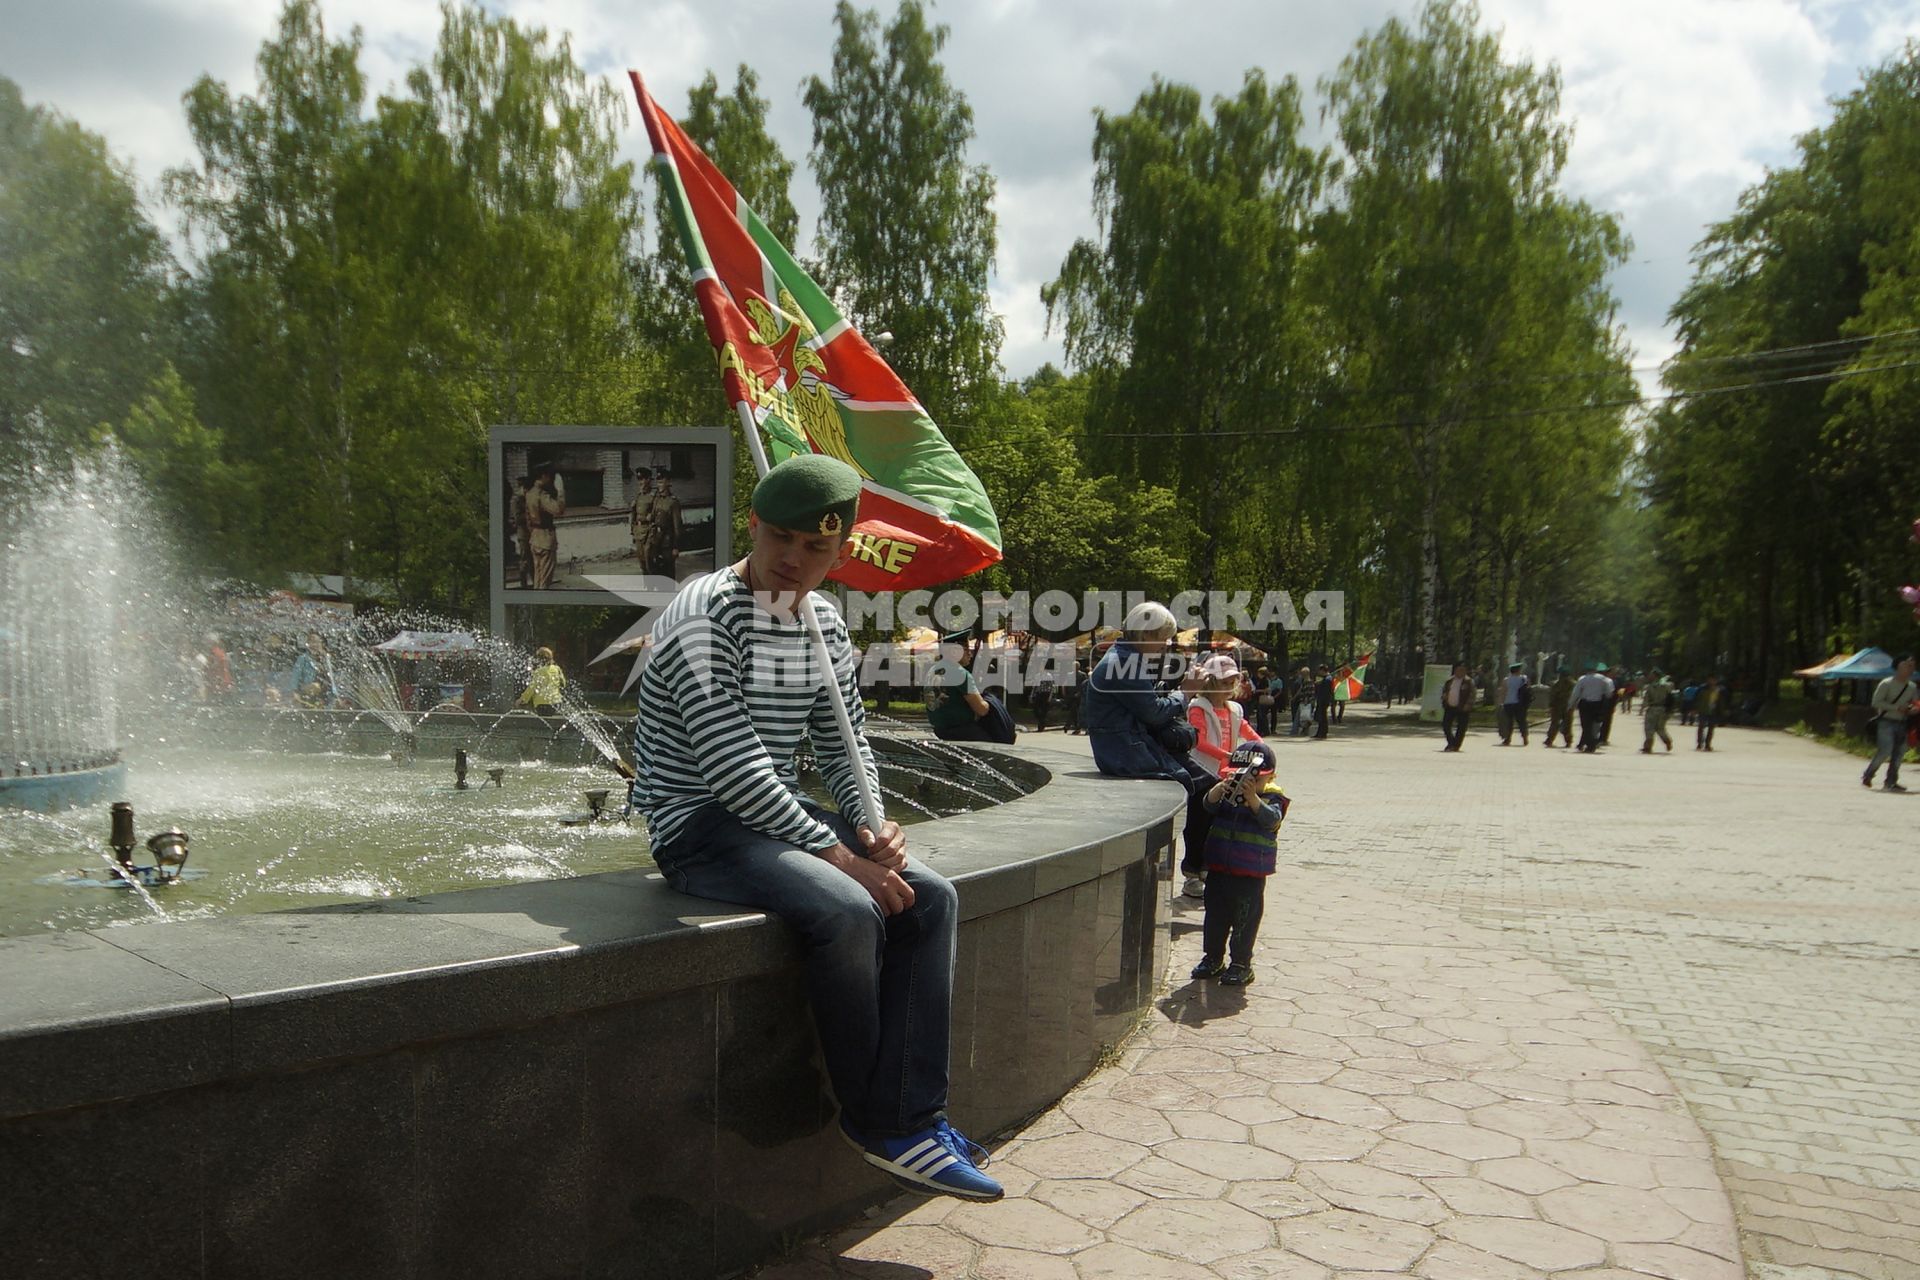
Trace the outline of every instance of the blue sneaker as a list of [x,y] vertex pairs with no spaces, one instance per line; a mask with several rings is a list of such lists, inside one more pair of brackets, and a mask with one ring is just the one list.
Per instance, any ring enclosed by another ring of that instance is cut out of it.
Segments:
[[978,1170],[988,1154],[943,1120],[918,1133],[902,1137],[870,1137],[859,1133],[843,1117],[839,1123],[843,1135],[868,1163],[885,1172],[901,1187],[923,1195],[946,1195],[977,1201],[997,1201],[1005,1195],[1000,1183]]

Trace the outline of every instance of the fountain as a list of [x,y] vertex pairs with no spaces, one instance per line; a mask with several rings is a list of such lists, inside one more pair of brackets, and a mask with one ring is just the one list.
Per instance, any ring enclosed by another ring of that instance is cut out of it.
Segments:
[[[682,898],[649,870],[641,826],[625,821],[610,770],[626,731],[580,699],[550,718],[504,709],[526,667],[521,651],[482,636],[505,696],[414,701],[378,647],[395,620],[353,618],[325,624],[341,705],[273,706],[251,674],[288,672],[293,652],[266,642],[196,604],[205,594],[145,560],[162,539],[122,533],[109,550],[4,583],[0,720],[10,755],[41,775],[103,752],[118,770],[97,799],[55,813],[0,809],[0,926],[10,973],[0,1032],[0,1143],[36,1156],[8,1188],[8,1219],[47,1250],[43,1271],[199,1273],[211,1238],[230,1269],[355,1275],[422,1247],[415,1223],[437,1223],[433,1240],[468,1239],[496,1270],[535,1271],[576,1244],[606,1272],[737,1273],[786,1239],[890,1191],[838,1143],[809,1054],[813,1033],[789,936],[761,913]],[[960,956],[968,993],[952,1019],[956,1088],[985,1132],[1003,1129],[1057,1098],[1136,1023],[1166,962],[1168,838],[1185,796],[1169,783],[1107,783],[1070,755],[1016,755],[874,736],[895,818],[935,818],[914,846],[961,889]],[[183,1188],[179,1205],[157,1199],[136,1221],[69,1229],[101,1180]],[[557,1198],[536,1194],[524,1219],[498,1211],[498,1173],[504,1153],[516,1164],[571,1169]],[[232,638],[239,685],[231,702],[210,694],[192,655],[210,629]],[[710,1161],[691,1200],[680,1165],[631,1161],[627,1133]],[[582,1145],[549,1120],[563,1109],[618,1141]],[[95,539],[118,532],[80,497],[72,519]],[[34,613],[56,604],[76,611],[58,644]],[[514,1108],[467,1080],[515,1080]],[[604,1187],[611,1214],[571,1187]],[[199,1234],[164,1229],[180,1214],[205,1226]],[[302,642],[313,619],[279,619]],[[14,519],[9,550],[31,545]],[[429,1142],[435,1177],[416,1175]]]
[[6,602],[6,616],[0,619],[0,805],[51,812],[109,795],[125,776],[117,748],[113,668],[106,646],[117,604],[128,584],[117,579],[124,531],[110,513],[100,487],[101,471],[84,468],[66,481],[35,467],[33,501],[14,502],[0,519],[0,599]]

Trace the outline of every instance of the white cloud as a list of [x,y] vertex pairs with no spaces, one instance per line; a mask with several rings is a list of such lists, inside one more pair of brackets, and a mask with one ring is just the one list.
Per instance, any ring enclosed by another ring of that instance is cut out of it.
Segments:
[[[1688,248],[1768,166],[1792,162],[1794,137],[1826,119],[1826,101],[1920,32],[1919,0],[1482,0],[1486,22],[1504,29],[1508,49],[1561,67],[1566,111],[1577,120],[1568,188],[1620,216],[1637,243],[1633,261],[1614,278],[1642,364],[1669,348],[1663,315],[1689,277]],[[1333,72],[1356,38],[1392,15],[1415,18],[1415,0],[1357,0],[1338,6],[1293,0],[943,0],[931,14],[952,29],[944,65],[976,112],[974,162],[987,164],[997,177],[1001,251],[992,294],[1007,323],[1006,368],[1016,377],[1059,355],[1058,337],[1046,338],[1038,295],[1076,237],[1093,235],[1089,156],[1094,110],[1127,111],[1156,73],[1212,96],[1236,92],[1248,66],[1300,79],[1313,125],[1316,80]],[[0,0],[0,73],[16,80],[30,101],[49,103],[105,136],[150,191],[163,169],[193,159],[179,98],[203,70],[245,92],[253,86],[253,60],[278,11],[268,0],[95,0],[83,5]],[[488,0],[488,8],[571,37],[576,58],[625,94],[624,68],[641,68],[654,95],[673,111],[709,68],[728,86],[741,60],[759,71],[775,137],[798,167],[794,199],[802,214],[801,252],[809,253],[818,198],[805,164],[812,124],[799,98],[802,77],[828,70],[833,33],[830,5],[769,0]],[[431,50],[440,20],[435,0],[320,0],[332,33],[362,27],[370,95],[385,91]],[[637,161],[647,149],[634,115],[623,152]]]

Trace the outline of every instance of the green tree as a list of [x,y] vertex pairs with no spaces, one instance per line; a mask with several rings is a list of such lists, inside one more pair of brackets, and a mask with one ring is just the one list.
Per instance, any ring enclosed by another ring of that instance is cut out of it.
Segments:
[[311,0],[291,0],[260,57],[261,91],[239,99],[204,79],[187,98],[202,164],[170,176],[170,188],[205,246],[193,290],[193,385],[206,415],[230,440],[229,461],[260,479],[253,547],[263,569],[309,566],[319,553],[350,574],[390,577],[408,598],[465,611],[479,601],[487,552],[484,436],[490,423],[585,423],[626,421],[660,364],[634,337],[628,267],[639,215],[630,166],[616,159],[621,102],[606,85],[588,81],[565,43],[469,6],[444,8],[442,34],[431,61],[408,74],[405,91],[363,114],[357,31],[345,42],[330,39]]
[[202,409],[264,486],[255,541],[267,562],[321,554],[331,563],[301,566],[354,572],[356,404],[363,375],[354,317],[371,296],[365,258],[347,233],[353,210],[342,208],[342,193],[365,165],[364,80],[358,65],[359,34],[333,42],[314,0],[290,0],[258,59],[259,95],[234,97],[223,84],[203,76],[186,95],[188,126],[201,155],[200,165],[169,172],[166,186],[205,249],[194,287],[198,313],[190,359]]
[[1672,312],[1683,343],[1665,378],[1688,399],[1655,417],[1647,439],[1648,484],[1655,503],[1668,641],[1695,662],[1732,662],[1769,687],[1788,666],[1825,656],[1834,648],[1897,640],[1911,625],[1892,590],[1916,568],[1904,531],[1912,517],[1907,457],[1914,427],[1912,363],[1920,303],[1912,282],[1920,262],[1913,165],[1920,156],[1920,57],[1911,46],[1835,103],[1833,120],[1799,139],[1799,163],[1775,170],[1743,194],[1735,213],[1712,227],[1697,251],[1695,277]]
[[166,301],[172,263],[162,241],[143,213],[130,175],[109,153],[104,140],[53,112],[26,104],[17,85],[0,76],[0,465],[18,465],[29,453],[58,462],[98,441],[165,375],[172,328]]
[[877,11],[861,11],[839,0],[831,79],[809,77],[803,96],[814,120],[811,160],[823,197],[818,233],[822,286],[840,296],[842,313],[869,335],[886,330],[895,336],[887,357],[937,422],[949,427],[968,420],[974,403],[997,375],[1002,326],[989,301],[988,278],[995,254],[994,182],[984,166],[968,166],[965,151],[973,135],[973,116],[964,96],[951,85],[938,58],[948,29],[930,24],[919,0],[904,0],[882,35]]
[[963,449],[964,458],[983,484],[1000,522],[1004,559],[976,577],[980,588],[1031,593],[1136,589],[1168,594],[1183,587],[1193,534],[1175,493],[1167,487],[1090,473],[1081,456],[1089,398],[1086,380],[1064,378],[1049,365],[1016,387],[1010,387],[983,405]]
[[[1390,518],[1399,540],[1416,539],[1421,644],[1429,657],[1443,652],[1443,621],[1456,647],[1495,638],[1476,611],[1491,603],[1501,542],[1543,538],[1529,513],[1513,519],[1513,497],[1540,478],[1543,455],[1561,467],[1593,445],[1603,459],[1623,457],[1621,411],[1609,405],[1626,369],[1604,275],[1627,251],[1615,220],[1558,191],[1571,131],[1560,118],[1559,74],[1503,58],[1497,36],[1480,32],[1478,8],[1440,0],[1423,8],[1416,31],[1394,19],[1364,38],[1323,86],[1342,156],[1334,208],[1320,226],[1315,295],[1324,300],[1333,339],[1328,359],[1343,383],[1345,412],[1366,421],[1398,423],[1396,448],[1374,450],[1362,465],[1412,506]],[[1488,452],[1502,435],[1527,430],[1534,413],[1584,398],[1596,408],[1567,418],[1556,448],[1521,457],[1489,484]],[[1619,485],[1602,479],[1595,497],[1617,493]]]
[[1096,430],[1089,441],[1099,464],[1128,481],[1164,479],[1201,532],[1196,568],[1202,589],[1218,587],[1230,546],[1272,546],[1271,529],[1239,482],[1271,471],[1256,466],[1258,433],[1294,421],[1310,400],[1319,375],[1294,284],[1326,157],[1301,143],[1299,92],[1291,78],[1274,87],[1251,71],[1237,97],[1215,99],[1210,120],[1190,87],[1157,82],[1126,114],[1096,116],[1094,201],[1103,239],[1077,241],[1043,295],[1051,322],[1062,322],[1068,359],[1093,375]]

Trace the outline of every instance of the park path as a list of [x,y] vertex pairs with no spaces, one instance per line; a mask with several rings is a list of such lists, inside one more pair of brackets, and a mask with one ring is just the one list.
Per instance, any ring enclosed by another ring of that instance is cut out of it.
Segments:
[[[1304,1280],[1397,1275],[1484,1280],[1537,1276],[1908,1280],[1920,1270],[1920,798],[1865,792],[1848,758],[1777,732],[1722,730],[1713,751],[1640,756],[1627,741],[1593,758],[1475,735],[1461,754],[1440,754],[1437,732],[1360,707],[1324,742],[1276,739],[1283,783],[1296,799],[1261,938],[1258,982],[1242,992],[1184,980],[1197,954],[1198,905],[1176,900],[1174,960],[1164,999],[1125,1054],[996,1150],[1010,1200],[994,1207],[899,1199],[868,1220],[762,1273],[769,1280],[827,1277],[1225,1277]],[[1035,742],[1084,751],[1084,739],[1047,734]]]

